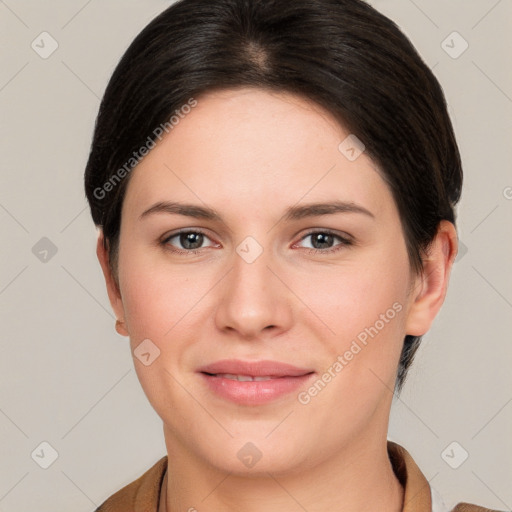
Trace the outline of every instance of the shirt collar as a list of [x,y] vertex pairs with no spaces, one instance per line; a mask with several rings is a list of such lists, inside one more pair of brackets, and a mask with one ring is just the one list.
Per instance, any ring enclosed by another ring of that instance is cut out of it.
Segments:
[[388,453],[394,472],[404,489],[404,498],[402,512],[432,512],[431,489],[429,483],[409,453],[401,446],[393,442],[388,440],[387,445]]

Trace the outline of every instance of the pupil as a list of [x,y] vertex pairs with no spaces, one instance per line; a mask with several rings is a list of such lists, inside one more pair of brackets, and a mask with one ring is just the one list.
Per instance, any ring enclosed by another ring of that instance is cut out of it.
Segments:
[[187,249],[196,249],[201,247],[203,239],[203,235],[200,233],[186,233],[180,235],[180,244]]
[[[329,245],[332,241],[333,236],[329,234],[325,233],[316,233],[313,238],[313,246],[316,248],[324,248]],[[322,247],[317,247],[318,244],[322,245],[320,246]]]

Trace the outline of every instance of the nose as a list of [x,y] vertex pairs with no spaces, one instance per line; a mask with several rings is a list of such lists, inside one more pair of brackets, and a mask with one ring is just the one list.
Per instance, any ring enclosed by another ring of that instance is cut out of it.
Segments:
[[218,308],[215,314],[215,321],[218,328],[225,332],[230,332],[243,339],[260,339],[264,337],[272,337],[286,331],[291,327],[293,319],[293,293],[283,283],[278,266],[272,258],[270,251],[264,250],[262,254],[252,262],[236,253],[233,258],[233,267],[221,284],[222,290]]

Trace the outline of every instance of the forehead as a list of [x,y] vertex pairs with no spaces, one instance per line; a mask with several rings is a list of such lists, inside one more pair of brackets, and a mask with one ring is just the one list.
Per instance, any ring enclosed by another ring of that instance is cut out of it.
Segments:
[[251,88],[210,92],[197,98],[197,105],[181,119],[132,172],[124,204],[138,211],[150,203],[169,199],[207,203],[218,209],[231,205],[235,207],[263,205],[267,208],[285,208],[301,200],[314,201],[332,200],[355,201],[372,208],[377,215],[382,208],[393,207],[392,197],[375,164],[364,152],[353,161],[339,147],[351,135],[329,112],[310,100],[288,93]]

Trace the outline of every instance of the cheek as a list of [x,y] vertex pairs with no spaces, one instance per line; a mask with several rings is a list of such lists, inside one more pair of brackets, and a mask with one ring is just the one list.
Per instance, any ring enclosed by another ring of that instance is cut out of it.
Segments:
[[[312,399],[310,412],[330,424],[328,431],[334,436],[345,430],[347,434],[355,428],[363,428],[375,412],[386,410],[383,406],[391,397],[395,382],[397,367],[403,343],[406,305],[407,274],[400,270],[400,265],[386,266],[380,260],[349,268],[330,269],[315,274],[314,283],[304,283],[304,296],[308,296],[308,305],[329,328],[329,334],[320,337],[320,329],[316,333],[316,348],[326,354],[322,371],[327,373],[328,384],[324,387],[318,384],[317,389],[306,389],[304,400]],[[329,411],[330,417],[325,416],[324,411]],[[322,333],[327,332],[325,328],[321,328]]]
[[[361,332],[377,323],[378,330],[389,331],[392,323],[397,330],[401,324],[402,315],[397,310],[405,310],[406,291],[409,283],[400,255],[394,254],[392,258],[376,257],[348,265],[343,265],[319,268],[306,279],[301,277],[298,281],[301,295],[307,307],[312,311],[328,326],[331,333],[337,340],[346,341],[353,339]],[[385,329],[382,324],[381,319],[385,322]]]
[[323,340],[325,351],[328,355],[325,368],[336,374],[329,392],[324,394],[325,402],[336,401],[336,397],[343,396],[346,405],[354,412],[366,407],[360,401],[360,397],[366,396],[367,404],[376,403],[393,388],[396,372],[405,334],[405,313],[407,309],[408,263],[406,253],[383,248],[381,252],[372,252],[373,257],[349,266],[329,267],[315,273],[315,279],[303,283],[303,297],[307,297],[307,305],[329,328],[327,335],[319,338]]
[[166,337],[172,337],[172,332],[178,323],[187,320],[194,315],[194,306],[199,300],[204,291],[198,284],[197,276],[192,277],[184,272],[173,269],[161,269],[139,266],[136,271],[122,282],[122,291],[128,329],[133,340],[145,338],[154,339],[156,343]]
[[[125,258],[120,257],[120,284],[134,365],[139,381],[150,403],[164,421],[171,421],[166,417],[169,403],[190,407],[190,399],[183,391],[175,378],[186,365],[184,358],[189,347],[195,342],[191,327],[199,323],[195,321],[201,297],[204,293],[204,286],[200,286],[202,276],[192,275],[183,267],[156,264],[141,250],[126,246]],[[148,364],[144,363],[142,353],[150,353]]]
[[[134,362],[139,378],[147,394],[154,398],[167,394],[163,390],[174,384],[165,371],[169,371],[173,375],[184,372],[191,366],[190,357],[201,350],[195,347],[206,339],[211,339],[211,332],[205,335],[204,330],[209,328],[216,291],[215,285],[219,280],[219,273],[206,266],[202,268],[188,264],[172,264],[160,255],[156,256],[143,247],[129,246],[127,243],[124,260],[120,252],[120,281],[126,320]],[[146,339],[156,346],[157,359],[148,367],[143,366],[136,358]]]

